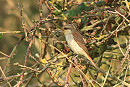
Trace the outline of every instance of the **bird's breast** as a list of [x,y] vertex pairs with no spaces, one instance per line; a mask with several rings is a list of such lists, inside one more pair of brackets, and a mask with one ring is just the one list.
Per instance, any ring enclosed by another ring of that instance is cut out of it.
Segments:
[[70,33],[68,34],[66,34],[65,37],[68,44],[72,51],[77,54],[82,55],[83,50],[74,39],[72,34]]

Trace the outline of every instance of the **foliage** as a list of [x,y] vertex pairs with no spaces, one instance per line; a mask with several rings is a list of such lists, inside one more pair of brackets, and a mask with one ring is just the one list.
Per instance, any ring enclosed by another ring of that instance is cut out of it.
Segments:
[[[20,29],[16,31],[15,30],[11,31],[0,32],[0,40],[4,39],[4,34],[17,34],[14,38],[19,39],[15,45],[10,52],[9,50],[9,55],[4,52],[0,51],[0,63],[1,61],[0,70],[1,75],[0,80],[0,86],[11,86],[9,87],[16,86],[44,86],[60,86],[81,87],[94,86],[98,87],[103,86],[101,87],[111,86],[109,87],[116,86],[129,86],[129,58],[130,42],[129,38],[130,26],[130,10],[129,6],[130,2],[126,0],[116,0],[92,1],[94,2],[89,1],[67,0],[37,0],[36,4],[37,3],[36,7],[32,6],[32,13],[29,13],[29,10],[25,11],[26,7],[29,3],[34,4],[32,2],[26,1],[25,5],[20,5],[22,2],[17,6],[15,6],[15,1],[7,0],[8,4],[11,8],[12,14],[16,16],[14,19],[19,19],[22,28],[16,27]],[[83,36],[90,55],[93,59],[97,66],[101,68],[104,71],[108,73],[106,74],[97,71],[89,62],[84,60],[82,56],[75,57],[75,55],[68,46],[66,42],[62,31],[65,24],[73,24],[76,28]],[[37,12],[34,15],[34,11]],[[8,22],[5,24],[9,25]],[[32,21],[32,19],[36,19]]]

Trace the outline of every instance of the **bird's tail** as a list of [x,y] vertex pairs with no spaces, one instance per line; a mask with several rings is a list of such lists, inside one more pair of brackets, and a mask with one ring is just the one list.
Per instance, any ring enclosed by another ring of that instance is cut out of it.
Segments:
[[100,72],[106,75],[106,72],[99,68],[93,61],[91,57],[87,54],[85,56],[96,69]]

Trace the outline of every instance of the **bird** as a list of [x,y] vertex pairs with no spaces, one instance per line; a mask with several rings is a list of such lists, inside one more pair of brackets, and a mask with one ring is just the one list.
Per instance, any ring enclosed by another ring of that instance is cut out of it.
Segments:
[[81,55],[87,58],[90,62],[98,71],[103,73],[106,74],[106,72],[101,69],[95,64],[90,56],[88,51],[85,45],[84,39],[83,38],[81,34],[77,31],[75,26],[72,24],[67,24],[63,26],[63,32],[65,36],[66,40],[68,44],[68,45],[73,52],[78,55]]

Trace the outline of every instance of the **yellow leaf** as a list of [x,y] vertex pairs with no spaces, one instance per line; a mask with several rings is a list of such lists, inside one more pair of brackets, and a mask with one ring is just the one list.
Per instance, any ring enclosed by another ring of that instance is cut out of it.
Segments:
[[63,68],[59,66],[58,68],[57,66],[57,71],[55,75],[55,77],[57,77],[61,71],[62,69]]
[[106,37],[106,35],[101,35],[100,37],[96,38],[95,39],[99,40]]
[[43,64],[48,63],[46,60],[47,59],[42,59],[41,61]]
[[64,0],[58,0],[56,1],[62,2]]
[[78,19],[77,22],[80,23],[81,21],[81,19]]
[[67,18],[62,12],[61,16],[62,14],[63,20],[67,20]]
[[63,62],[59,63],[57,65],[57,71],[55,75],[55,77],[57,77],[61,71],[63,67],[61,67],[63,63]]
[[62,68],[63,67],[57,67],[57,69],[59,72]]

